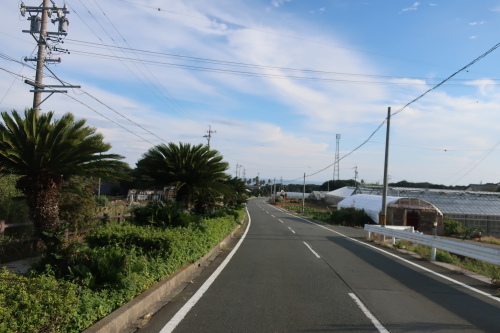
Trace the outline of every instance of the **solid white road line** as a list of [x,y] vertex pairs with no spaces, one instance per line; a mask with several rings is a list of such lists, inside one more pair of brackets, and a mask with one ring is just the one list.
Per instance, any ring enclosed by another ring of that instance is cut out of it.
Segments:
[[172,332],[201,298],[215,280],[226,266],[232,258],[238,249],[245,238],[248,232],[249,228],[251,224],[251,218],[247,208],[246,210],[249,217],[249,221],[246,229],[244,233],[239,241],[229,255],[225,259],[222,263],[191,298],[174,316],[163,328],[159,333],[168,333]]
[[313,250],[310,245],[305,242],[303,242],[316,257],[320,259],[321,258],[318,253]]
[[357,296],[353,293],[349,293],[349,295],[354,301],[362,311],[372,322],[379,332],[388,333],[390,332],[373,316],[373,315],[366,307]]
[[395,254],[389,252],[385,250],[358,240],[347,236],[341,233],[324,226],[311,221],[296,215],[294,217],[301,219],[309,223],[330,231],[337,234],[350,240],[371,248],[375,250],[386,254],[396,259],[418,268],[429,273],[444,279],[461,286],[474,292],[480,294],[498,302],[500,302],[500,298],[491,295],[478,289],[456,280],[439,273],[403,258]]

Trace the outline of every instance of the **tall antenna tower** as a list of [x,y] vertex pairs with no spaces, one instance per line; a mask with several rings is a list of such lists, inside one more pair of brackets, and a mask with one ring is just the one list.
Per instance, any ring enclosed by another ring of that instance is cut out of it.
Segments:
[[[67,93],[67,90],[59,90],[53,88],[80,88],[80,86],[67,85],[56,76],[46,65],[50,63],[61,63],[61,58],[50,58],[51,52],[57,52],[70,53],[66,50],[58,47],[59,44],[64,42],[61,36],[66,36],[69,22],[66,16],[69,12],[65,3],[62,9],[58,7],[53,0],[44,0],[41,6],[26,6],[22,1],[20,7],[20,14],[24,17],[28,14],[28,20],[31,21],[30,26],[30,30],[22,30],[22,32],[31,34],[37,43],[38,47],[37,57],[33,58],[24,57],[25,62],[31,61],[36,62],[36,72],[35,81],[25,79],[25,83],[34,87],[29,91],[34,93],[33,104],[33,108],[37,110],[37,115],[39,114],[40,106],[43,102],[55,93]],[[62,85],[49,85],[43,84],[43,72],[45,66]],[[57,24],[58,32],[51,32],[47,31],[47,26],[50,18],[53,24]],[[42,101],[42,93],[49,93],[51,94]],[[53,6],[48,6],[50,1]],[[53,14],[55,18],[51,19]]]
[[339,173],[339,144],[341,136],[340,134],[336,134],[336,144],[335,159],[333,176],[333,180],[335,180],[335,176],[337,180],[340,180]]

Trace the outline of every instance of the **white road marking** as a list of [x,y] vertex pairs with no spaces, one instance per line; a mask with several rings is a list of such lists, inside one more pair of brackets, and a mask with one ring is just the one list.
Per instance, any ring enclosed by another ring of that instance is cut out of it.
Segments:
[[284,223],[281,219],[277,219],[282,223]]
[[226,266],[232,258],[238,249],[245,238],[247,234],[251,224],[251,218],[247,208],[247,215],[248,213],[249,221],[247,227],[244,233],[239,241],[229,255],[225,259],[222,263],[191,298],[174,316],[163,328],[159,333],[168,333],[172,332],[194,306],[201,298],[215,280]]
[[274,219],[275,216],[271,214],[271,215]]
[[313,250],[310,245],[305,242],[303,242],[315,256],[319,259],[321,258],[318,253]]
[[390,332],[375,318],[375,317],[366,307],[357,296],[353,293],[349,293],[349,295],[354,301],[362,311],[372,322],[379,332],[388,333]]
[[291,232],[295,234],[295,232],[292,228],[288,227]]
[[500,298],[491,295],[478,289],[456,280],[439,273],[415,263],[382,249],[375,246],[358,240],[347,236],[341,233],[324,226],[308,220],[299,216],[294,215],[294,217],[301,219],[309,223],[330,231],[337,234],[350,240],[371,248],[375,250],[386,254],[396,259],[418,268],[429,273],[444,279],[461,286],[472,291],[487,297],[500,303]]

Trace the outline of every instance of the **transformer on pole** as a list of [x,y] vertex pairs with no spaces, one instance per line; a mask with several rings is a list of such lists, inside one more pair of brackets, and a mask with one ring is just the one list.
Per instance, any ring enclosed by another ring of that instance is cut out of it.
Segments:
[[[59,43],[63,43],[61,36],[66,36],[69,22],[65,15],[69,13],[66,4],[60,9],[53,0],[44,0],[42,6],[26,6],[22,1],[20,7],[20,13],[24,18],[28,13],[28,20],[31,21],[30,26],[30,30],[22,30],[22,32],[31,34],[36,41],[38,46],[37,58],[32,58],[24,57],[25,62],[31,61],[36,62],[36,70],[35,81],[25,79],[25,83],[33,87],[30,91],[34,93],[33,104],[33,108],[37,110],[37,115],[39,114],[40,106],[44,101],[55,93],[67,93],[67,90],[53,89],[56,88],[80,88],[80,86],[69,85],[64,83],[51,72],[62,85],[47,85],[43,84],[43,70],[47,63],[61,63],[61,58],[50,58],[50,54],[54,51],[59,52],[69,53],[67,50],[56,47]],[[57,24],[57,32],[51,32],[47,31],[47,26],[49,18],[53,24]],[[49,93],[51,94],[42,101],[42,93]],[[49,6],[49,1],[52,3],[52,7]],[[53,14],[55,18],[52,19]]]

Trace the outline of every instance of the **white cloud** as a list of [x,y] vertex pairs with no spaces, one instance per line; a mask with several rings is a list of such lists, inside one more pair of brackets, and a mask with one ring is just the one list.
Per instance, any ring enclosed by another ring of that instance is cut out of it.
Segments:
[[401,10],[401,12],[412,11],[413,11],[417,10],[419,5],[420,5],[420,2],[414,2],[412,6],[410,7],[405,8]]
[[473,26],[478,25],[482,25],[486,23],[485,21],[478,21],[480,22],[475,21],[474,22],[470,22],[469,25]]
[[274,7],[278,8],[282,6],[287,2],[291,2],[293,0],[272,0],[271,2]]

